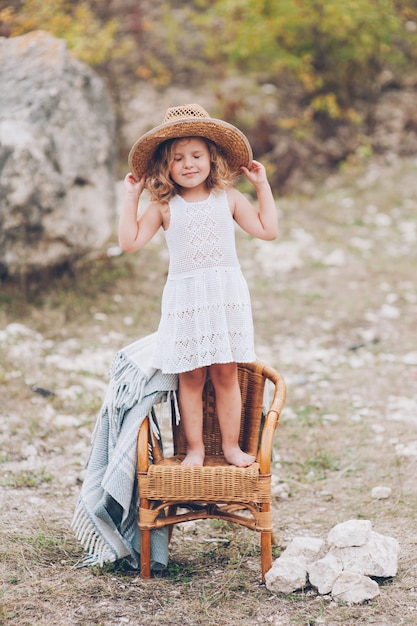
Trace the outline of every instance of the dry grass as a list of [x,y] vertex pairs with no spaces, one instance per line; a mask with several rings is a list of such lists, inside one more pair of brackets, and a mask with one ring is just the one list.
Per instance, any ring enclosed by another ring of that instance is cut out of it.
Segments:
[[[295,535],[308,534],[324,537],[335,523],[353,518],[371,519],[375,531],[396,537],[401,546],[399,575],[381,583],[381,596],[370,604],[351,607],[338,605],[308,589],[288,596],[274,596],[260,583],[258,538],[247,530],[208,522],[189,525],[174,533],[168,570],[158,577],[146,582],[121,566],[78,570],[82,554],[69,526],[89,447],[89,438],[104,392],[111,355],[122,346],[156,328],[167,257],[158,241],[136,256],[98,259],[92,267],[79,267],[74,276],[55,279],[46,287],[29,285],[27,294],[4,284],[0,294],[0,482],[1,575],[0,624],[21,626],[122,625],[224,626],[369,625],[386,626],[415,623],[417,612],[417,576],[415,559],[417,495],[415,476],[417,461],[417,373],[415,327],[417,309],[416,266],[417,164],[404,162],[387,169],[373,167],[355,178],[347,174],[334,180],[312,197],[293,197],[280,201],[282,235],[276,243],[264,245],[239,235],[241,261],[252,292],[259,356],[281,370],[288,383],[288,401],[277,433],[275,473],[288,487],[289,496],[274,503],[274,526],[279,543],[276,556]],[[381,484],[393,488],[388,500],[373,500],[370,489]],[[31,333],[5,336],[2,331],[13,322],[25,325]]]

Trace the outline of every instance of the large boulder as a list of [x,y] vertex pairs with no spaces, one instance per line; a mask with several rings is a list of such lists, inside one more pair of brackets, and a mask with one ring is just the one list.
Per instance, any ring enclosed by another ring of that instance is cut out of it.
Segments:
[[71,57],[64,42],[38,30],[23,36],[8,39],[0,37],[0,179],[0,277],[35,273],[44,269],[65,265],[102,246],[110,236],[115,216],[115,122],[110,100],[102,80],[87,66]]

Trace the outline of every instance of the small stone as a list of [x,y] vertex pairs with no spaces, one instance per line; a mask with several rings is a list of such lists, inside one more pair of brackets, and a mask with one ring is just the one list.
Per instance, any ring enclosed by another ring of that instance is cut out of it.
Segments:
[[330,501],[332,501],[334,497],[332,492],[327,490],[321,490],[323,491],[319,491],[317,494],[321,499],[327,502]]
[[329,532],[327,539],[329,545],[334,547],[341,548],[365,545],[370,537],[372,529],[372,523],[368,520],[350,520],[338,524],[332,528]]
[[355,547],[335,548],[331,548],[331,553],[339,558],[343,563],[344,570],[353,572],[368,576],[380,577],[383,578],[395,576],[398,568],[398,564],[399,544],[394,538],[381,535],[375,532],[372,532],[368,541],[365,545]]
[[383,304],[381,308],[379,313],[381,318],[388,319],[397,319],[399,318],[401,314],[401,310],[397,307],[393,306],[389,304]]
[[277,476],[273,474],[272,477],[272,485],[271,487],[272,495],[277,498],[286,499],[289,497],[290,489],[287,483],[282,483]]
[[373,580],[366,576],[346,571],[339,575],[334,584],[331,592],[334,599],[349,604],[359,604],[377,597],[380,593],[378,584]]
[[410,352],[406,354],[405,354],[401,360],[404,364],[409,365],[417,365],[417,352]]
[[312,586],[316,588],[319,594],[324,595],[329,594],[331,591],[334,583],[343,570],[343,564],[341,560],[332,554],[328,553],[324,558],[309,564],[307,569],[310,582]]
[[390,487],[384,486],[377,486],[372,489],[371,493],[371,497],[375,499],[379,499],[380,500],[389,498],[391,496],[392,490]]
[[323,539],[309,536],[299,536],[294,538],[281,555],[280,558],[295,557],[301,557],[305,559],[307,563],[308,563],[316,559],[322,549],[324,543]]
[[271,569],[266,573],[265,578],[266,586],[269,591],[276,593],[280,593],[287,594],[303,588],[306,584],[307,580],[307,565],[306,560],[302,557],[292,557],[288,556],[284,558],[280,557],[274,561]]

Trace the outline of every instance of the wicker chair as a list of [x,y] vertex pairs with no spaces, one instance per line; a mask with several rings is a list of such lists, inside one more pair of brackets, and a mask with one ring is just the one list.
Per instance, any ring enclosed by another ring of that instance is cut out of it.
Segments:
[[[150,530],[169,525],[171,533],[174,524],[186,521],[211,518],[217,518],[240,524],[260,533],[262,581],[272,565],[272,550],[271,481],[270,466],[274,432],[285,400],[286,388],[282,376],[272,368],[260,362],[238,365],[238,374],[242,397],[242,411],[240,445],[243,450],[256,457],[256,462],[246,468],[239,468],[226,463],[222,454],[220,431],[216,414],[214,391],[209,379],[203,393],[204,421],[203,434],[206,453],[204,467],[182,467],[181,462],[186,452],[186,443],[181,423],[177,426],[173,418],[173,433],[174,457],[163,458],[159,444],[152,435],[148,418],[143,422],[138,434],[138,483],[140,503],[138,524],[141,532],[141,578],[150,578]],[[274,386],[273,398],[267,413],[263,413],[265,380],[271,381]],[[148,461],[150,448],[152,452],[152,462]]]

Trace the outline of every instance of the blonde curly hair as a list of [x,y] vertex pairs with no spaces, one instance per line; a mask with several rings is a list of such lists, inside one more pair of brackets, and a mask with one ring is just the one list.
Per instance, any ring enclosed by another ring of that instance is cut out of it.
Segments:
[[[161,202],[169,202],[169,200],[179,193],[181,188],[174,182],[170,175],[170,167],[174,157],[174,144],[179,140],[190,139],[193,137],[178,138],[170,139],[160,144],[152,157],[148,170],[145,185],[151,196],[151,199]],[[227,160],[215,143],[203,137],[197,137],[205,142],[209,151],[210,159],[210,172],[206,182],[207,190],[218,189],[223,189],[231,186],[241,173],[231,169]]]

